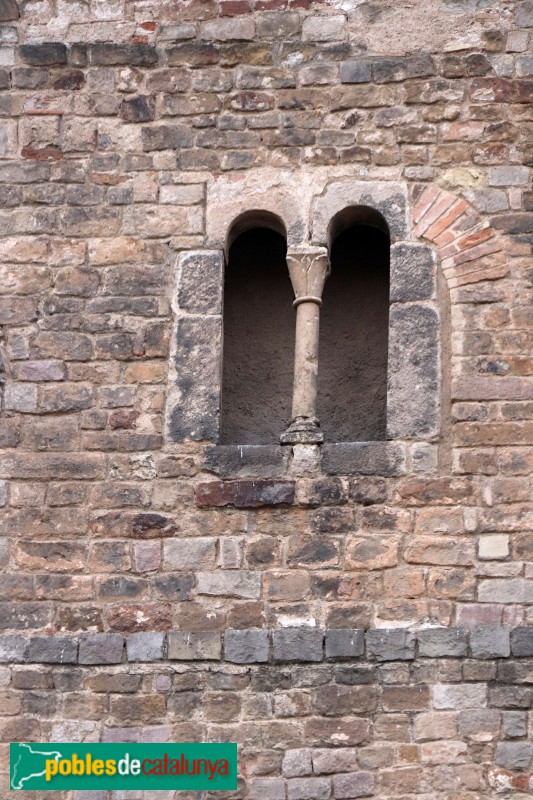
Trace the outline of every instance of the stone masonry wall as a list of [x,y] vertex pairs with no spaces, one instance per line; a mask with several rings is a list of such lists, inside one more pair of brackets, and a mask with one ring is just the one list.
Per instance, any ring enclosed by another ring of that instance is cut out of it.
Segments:
[[[321,0],[0,0],[0,787],[7,794],[7,742],[15,740],[237,740],[241,746],[241,785],[234,799],[304,800],[366,797],[428,800],[518,800],[532,790],[533,467],[533,190],[533,3],[528,0]],[[341,184],[377,201],[394,235],[396,282],[392,317],[408,320],[394,344],[406,378],[422,376],[415,390],[397,369],[391,379],[391,441],[307,447],[219,447],[216,438],[218,360],[222,250],[236,213],[261,208],[281,215],[291,243],[324,242],[329,211]],[[418,361],[416,308],[433,319],[432,362]],[[429,424],[414,428],[424,381],[432,383]],[[417,271],[422,262],[437,270],[426,288]],[[192,257],[195,265],[184,286],[181,266]],[[430,254],[418,262],[405,245]]]

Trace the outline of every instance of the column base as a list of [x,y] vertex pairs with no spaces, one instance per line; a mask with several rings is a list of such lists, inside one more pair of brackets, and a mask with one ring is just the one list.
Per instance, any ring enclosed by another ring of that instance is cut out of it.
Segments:
[[281,445],[307,444],[322,444],[324,440],[323,432],[320,429],[318,420],[314,418],[312,419],[298,419],[294,420],[284,433],[281,434],[280,439]]

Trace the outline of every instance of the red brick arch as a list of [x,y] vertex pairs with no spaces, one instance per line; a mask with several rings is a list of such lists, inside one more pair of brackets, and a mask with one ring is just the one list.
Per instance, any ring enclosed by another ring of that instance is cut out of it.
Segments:
[[502,238],[480,214],[463,198],[433,185],[424,187],[417,185],[411,189],[412,211],[412,218],[415,236],[430,242],[435,246],[444,274],[451,289],[465,285],[487,280],[495,280],[504,276],[508,271]]

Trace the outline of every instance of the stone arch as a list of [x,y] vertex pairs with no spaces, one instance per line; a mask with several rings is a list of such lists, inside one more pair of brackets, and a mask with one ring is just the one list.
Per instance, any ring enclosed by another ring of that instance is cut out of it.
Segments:
[[324,288],[320,327],[317,413],[326,441],[377,441],[386,439],[387,367],[389,318],[390,236],[386,220],[380,212],[366,205],[346,206],[336,213],[328,225],[327,236],[331,270]]
[[227,243],[224,296],[220,439],[221,444],[276,444],[290,417],[292,395],[294,350],[294,326],[293,295],[286,262],[287,246],[285,225],[280,217],[269,212],[252,210],[241,215],[229,225]]

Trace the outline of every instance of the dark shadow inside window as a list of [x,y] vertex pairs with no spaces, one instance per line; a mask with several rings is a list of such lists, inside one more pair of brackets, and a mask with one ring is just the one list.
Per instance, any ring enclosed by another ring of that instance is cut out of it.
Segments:
[[383,440],[386,436],[387,369],[389,302],[390,242],[385,221],[377,227],[373,224],[350,224],[345,211],[338,215],[339,220],[332,222],[331,273],[325,286],[321,316],[318,381],[318,413],[325,440],[330,442]]
[[247,228],[234,239],[229,251],[224,290],[224,336],[220,443],[225,444],[279,444],[279,436],[290,420],[292,398],[295,312],[291,304],[294,298],[286,263],[286,240],[279,232],[263,227]]

